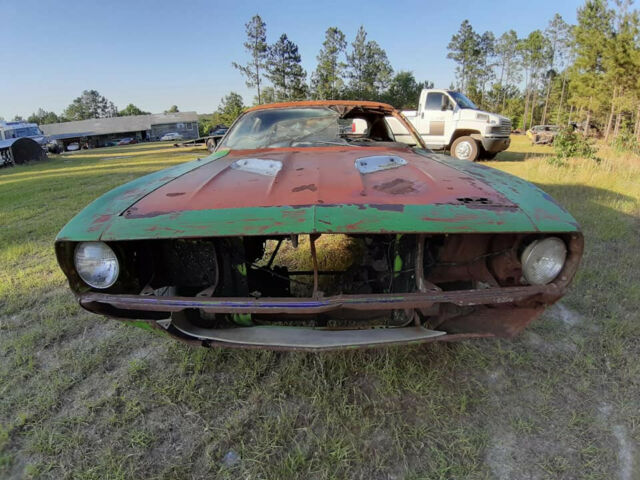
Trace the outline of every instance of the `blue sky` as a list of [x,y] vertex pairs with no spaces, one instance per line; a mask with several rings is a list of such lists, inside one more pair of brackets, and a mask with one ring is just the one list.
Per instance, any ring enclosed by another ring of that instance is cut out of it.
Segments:
[[385,49],[394,69],[413,71],[418,80],[431,80],[438,86],[447,87],[454,78],[454,63],[446,58],[446,46],[462,21],[467,17],[477,32],[493,31],[497,36],[511,27],[522,36],[537,28],[544,29],[556,11],[572,24],[582,0],[536,0],[528,3],[499,0],[470,1],[450,0],[365,1],[350,0],[257,2],[240,0],[219,2],[194,0],[152,1],[0,0],[0,35],[2,70],[0,77],[0,115],[9,121],[17,114],[27,116],[39,107],[59,113],[85,89],[95,89],[122,108],[130,102],[147,111],[160,112],[175,103],[182,111],[195,110],[202,114],[214,111],[225,94],[233,90],[241,94],[249,105],[255,93],[245,87],[243,78],[231,66],[232,61],[244,62],[244,25],[256,12],[266,21],[268,41],[273,42],[283,33],[299,45],[304,67],[310,75],[327,27],[338,26],[352,42],[359,25],[364,25],[370,39],[375,40]]

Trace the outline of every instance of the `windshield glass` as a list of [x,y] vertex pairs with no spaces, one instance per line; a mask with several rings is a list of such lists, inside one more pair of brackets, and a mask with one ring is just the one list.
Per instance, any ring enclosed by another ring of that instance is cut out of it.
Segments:
[[328,145],[374,146],[384,142],[397,144],[398,142],[420,144],[419,140],[407,141],[396,139],[396,132],[386,120],[384,112],[357,107],[343,108],[339,114],[340,105],[333,108],[321,106],[322,107],[299,107],[266,109],[249,112],[240,118],[229,131],[219,148],[248,149],[294,147],[306,147]]
[[472,101],[463,94],[459,92],[454,92],[450,91],[449,94],[455,101],[459,107],[459,108],[464,109],[472,109],[477,110],[478,108]]
[[42,133],[39,129],[38,127],[25,127],[23,128],[18,128],[13,131],[13,138],[16,138],[32,136],[37,136],[42,135]]

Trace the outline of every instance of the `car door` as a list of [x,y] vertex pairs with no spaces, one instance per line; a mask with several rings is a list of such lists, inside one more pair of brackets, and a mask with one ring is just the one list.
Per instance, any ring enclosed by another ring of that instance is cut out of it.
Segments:
[[423,138],[429,147],[438,149],[443,148],[448,144],[448,135],[453,119],[453,106],[448,96],[443,92],[428,92],[424,107],[421,114],[421,118],[424,130]]

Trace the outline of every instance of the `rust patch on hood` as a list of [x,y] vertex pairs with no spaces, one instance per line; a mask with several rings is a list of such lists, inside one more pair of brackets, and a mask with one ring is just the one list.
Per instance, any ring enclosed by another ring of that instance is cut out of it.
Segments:
[[306,185],[302,185],[294,188],[291,191],[295,193],[307,190],[314,192],[318,189],[317,188],[315,184],[310,184]]
[[411,193],[417,191],[414,187],[412,182],[408,180],[400,178],[393,179],[394,180],[377,185],[373,187],[375,190],[387,193],[394,195],[406,194]]

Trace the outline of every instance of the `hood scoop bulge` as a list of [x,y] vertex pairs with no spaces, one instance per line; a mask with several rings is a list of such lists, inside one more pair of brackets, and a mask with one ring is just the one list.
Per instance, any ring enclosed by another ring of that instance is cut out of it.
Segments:
[[356,159],[355,164],[355,168],[362,174],[374,173],[379,171],[392,169],[407,165],[407,161],[401,157],[393,155],[381,155],[379,156],[369,156]]

